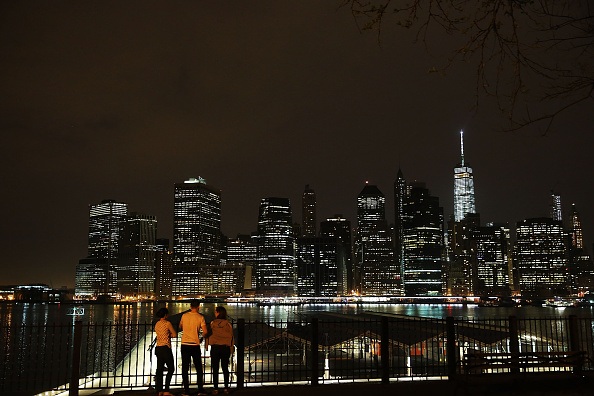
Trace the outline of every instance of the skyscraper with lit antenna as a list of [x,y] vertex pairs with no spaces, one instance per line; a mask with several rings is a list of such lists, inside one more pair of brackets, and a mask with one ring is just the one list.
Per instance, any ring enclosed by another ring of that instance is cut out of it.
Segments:
[[469,213],[476,213],[473,172],[472,168],[465,162],[464,151],[464,145],[463,132],[461,129],[460,134],[461,161],[454,169],[454,220],[457,222],[461,221]]

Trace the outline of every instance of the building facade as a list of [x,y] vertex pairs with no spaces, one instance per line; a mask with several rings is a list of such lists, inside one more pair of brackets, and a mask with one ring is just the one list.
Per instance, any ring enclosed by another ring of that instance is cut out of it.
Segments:
[[257,293],[267,296],[295,296],[296,288],[295,243],[292,224],[292,213],[289,199],[283,198],[270,197],[261,200],[259,211],[257,238],[257,256],[256,277]]
[[330,297],[343,295],[346,285],[346,259],[342,245],[337,238],[311,237],[303,237],[297,239],[296,259],[297,265],[297,288],[299,296],[308,297],[314,297],[321,296]]
[[442,271],[444,259],[443,209],[439,205],[439,198],[430,195],[429,190],[421,183],[413,183],[410,192],[403,204],[403,280],[404,292],[406,296],[437,296],[442,294]]
[[337,214],[334,216],[325,220],[320,223],[320,237],[325,238],[336,238],[339,244],[340,255],[345,257],[345,271],[341,276],[339,273],[339,278],[344,278],[338,282],[342,282],[344,286],[341,293],[350,295],[355,293],[353,257],[353,248],[352,241],[351,222]]
[[309,185],[306,185],[302,196],[302,237],[317,237],[317,225],[316,202],[316,196],[315,191],[311,189]]
[[131,213],[121,222],[120,231],[117,272],[118,294],[122,297],[126,297],[149,298],[154,296],[155,274],[155,260],[157,225],[157,220],[154,216],[137,213]]
[[561,222],[550,218],[532,218],[518,222],[516,229],[516,240],[514,263],[518,273],[520,290],[523,296],[549,297],[568,294],[568,271],[565,233]]
[[221,195],[220,191],[208,185],[203,178],[191,178],[182,183],[176,183],[174,187],[174,213],[173,236],[174,267],[173,284],[173,296],[182,297],[200,296],[215,293],[216,282],[214,276],[220,264],[221,246]]
[[84,296],[94,298],[100,295],[115,296],[117,292],[117,265],[119,246],[120,228],[128,213],[128,204],[112,200],[103,200],[100,204],[89,205],[89,212],[88,253],[87,259],[80,260],[76,272],[76,285],[75,292],[77,296]]
[[362,295],[371,295],[375,296],[388,295],[401,295],[401,282],[399,269],[394,260],[394,252],[391,233],[387,225],[385,214],[385,207],[386,201],[384,195],[377,186],[366,184],[357,198],[357,234],[355,252],[357,278],[360,282],[360,291]]

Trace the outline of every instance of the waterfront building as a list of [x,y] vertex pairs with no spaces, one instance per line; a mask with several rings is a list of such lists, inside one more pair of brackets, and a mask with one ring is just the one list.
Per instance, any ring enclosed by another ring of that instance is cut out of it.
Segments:
[[[346,277],[346,282],[345,287],[342,292],[344,294],[353,294],[355,286],[354,280],[353,261],[353,252],[352,241],[351,222],[344,218],[339,214],[335,215],[335,216],[328,218],[320,223],[320,237],[327,238],[336,238],[339,244],[338,249],[340,250],[339,254],[345,257],[345,264],[346,270],[343,276]],[[341,282],[345,282],[344,278]]]
[[474,232],[480,225],[480,215],[473,213],[469,213],[461,221],[455,222],[452,217],[448,223],[448,250],[449,258],[444,276],[444,282],[446,286],[446,294],[450,295],[461,296],[473,295],[478,281],[477,277],[476,246],[473,238]]
[[561,195],[553,191],[551,191],[551,218],[556,221],[562,222],[563,218],[562,214]]
[[302,195],[302,237],[316,237],[317,235],[316,199],[316,195],[314,190],[310,188],[307,184]]
[[400,168],[398,168],[397,177],[394,183],[394,230],[393,234],[394,244],[394,258],[402,277],[403,261],[403,218],[404,214],[403,209],[404,201],[408,194],[409,190],[408,190],[406,181]]
[[568,278],[565,233],[561,221],[550,218],[532,218],[518,222],[516,229],[516,242],[514,264],[517,268],[522,296],[552,297],[558,295],[566,295],[568,291]]
[[403,280],[404,292],[406,296],[437,296],[442,294],[442,269],[444,262],[444,253],[443,210],[439,205],[439,199],[431,195],[423,183],[411,183],[410,192],[403,203]]
[[117,276],[118,294],[122,297],[148,298],[154,296],[155,272],[155,255],[156,245],[157,223],[155,216],[148,215],[132,212],[121,222],[118,255]]
[[569,241],[569,282],[572,294],[580,295],[594,290],[594,267],[591,257],[586,250],[583,241],[583,234],[581,218],[579,213],[576,208],[575,204],[572,204],[571,211],[571,228],[569,231],[570,240]]
[[476,278],[473,289],[475,295],[492,295],[507,296],[511,295],[511,286],[510,282],[511,268],[511,254],[510,231],[508,224],[497,224],[491,223],[481,227],[476,227],[472,230],[471,239],[471,246],[473,267],[476,267]]
[[371,295],[375,296],[386,295],[402,295],[400,272],[394,260],[394,251],[392,241],[392,237],[385,218],[385,196],[377,186],[366,184],[357,198],[357,233],[355,249],[357,278],[360,282],[360,290],[362,295]]
[[155,265],[154,274],[155,284],[154,288],[155,296],[159,299],[170,299],[172,295],[173,271],[173,253],[169,247],[169,239],[163,238],[158,238],[155,242]]
[[257,258],[257,246],[254,237],[247,235],[239,235],[234,239],[229,239],[227,243],[226,260],[227,265],[238,269],[234,292],[246,295],[252,294],[256,287],[256,281],[253,270],[256,266]]
[[291,206],[288,198],[269,197],[261,200],[259,211],[257,238],[257,252],[256,283],[258,293],[267,296],[294,296],[296,292],[296,281],[295,252]]
[[75,296],[80,299],[93,299],[100,295],[105,294],[106,276],[106,260],[92,257],[89,257],[80,259],[76,267],[75,280]]
[[460,132],[461,161],[454,169],[454,221],[459,222],[469,213],[476,213],[474,185],[473,171],[469,164],[465,162],[464,151],[463,131]]
[[119,247],[120,229],[121,224],[128,214],[128,204],[112,200],[103,200],[100,204],[89,205],[89,212],[88,253],[87,259],[80,260],[76,272],[76,285],[75,293],[79,296],[95,297],[102,295],[115,296],[117,292],[117,260]]
[[346,258],[342,243],[337,238],[311,237],[303,237],[297,239],[296,259],[297,267],[297,287],[298,295],[302,297],[317,297],[322,296],[327,297],[344,295],[347,286],[346,279]]
[[214,275],[220,265],[221,241],[221,195],[220,191],[208,185],[205,179],[200,178],[191,178],[181,183],[176,183],[174,187],[174,213],[173,236],[174,267],[173,284],[173,296],[180,297],[200,296],[217,292]]

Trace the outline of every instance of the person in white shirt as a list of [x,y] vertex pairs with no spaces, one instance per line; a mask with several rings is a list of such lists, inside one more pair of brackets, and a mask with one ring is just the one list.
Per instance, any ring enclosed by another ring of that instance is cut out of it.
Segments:
[[200,330],[202,330],[202,335],[206,337],[207,331],[207,326],[203,315],[198,312],[200,304],[198,300],[192,300],[190,303],[191,310],[182,315],[179,325],[180,332],[182,330],[181,345],[182,367],[182,382],[184,390],[184,395],[189,395],[189,380],[188,373],[192,359],[193,361],[197,374],[198,395],[205,395],[203,384],[203,375],[200,344]]

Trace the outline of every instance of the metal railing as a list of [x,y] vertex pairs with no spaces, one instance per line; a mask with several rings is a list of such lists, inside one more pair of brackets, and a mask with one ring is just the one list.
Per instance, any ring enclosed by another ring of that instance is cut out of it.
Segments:
[[[361,315],[321,314],[315,317],[293,321],[271,322],[247,322],[242,319],[234,321],[236,348],[230,369],[233,387],[275,384],[315,384],[364,381],[385,383],[410,378],[432,378],[451,379],[464,372],[463,359],[471,354],[518,356],[523,353],[583,352],[586,357],[579,370],[592,371],[594,321],[573,316],[543,319],[520,319],[513,317],[502,320],[466,320],[453,318],[437,319],[366,313]],[[150,388],[154,382],[156,362],[152,345],[154,337],[151,324],[84,323],[77,321],[73,325],[7,326],[1,328],[0,356],[6,357],[0,365],[0,394],[29,395],[45,391],[49,394],[78,394],[78,389],[129,388]],[[173,388],[181,385],[181,358],[179,338],[172,341],[176,366],[172,382]],[[213,382],[210,367],[209,351],[202,350],[203,381],[207,386]],[[574,367],[550,364],[530,367],[529,372],[574,371]],[[481,373],[514,372],[514,367],[481,368]],[[196,384],[196,371],[191,367],[190,383]]]

